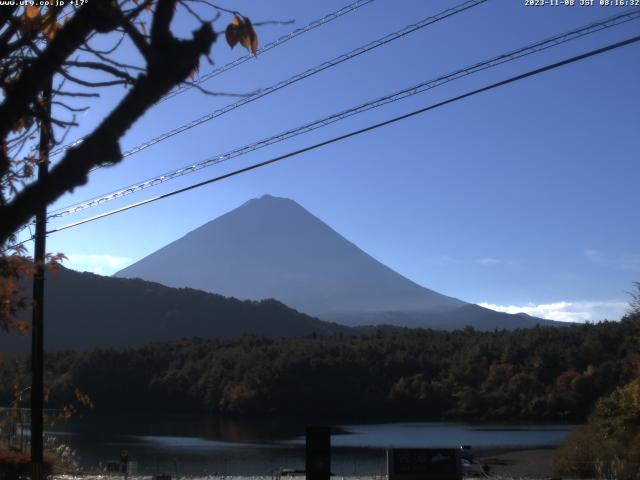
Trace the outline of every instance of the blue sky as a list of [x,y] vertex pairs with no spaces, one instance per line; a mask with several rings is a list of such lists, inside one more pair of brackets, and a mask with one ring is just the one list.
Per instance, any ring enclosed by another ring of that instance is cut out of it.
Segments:
[[[226,181],[50,236],[48,250],[67,253],[70,267],[105,274],[112,273],[251,198],[267,193],[292,198],[368,253],[415,282],[440,292],[506,311],[522,311],[561,320],[617,319],[624,312],[632,282],[640,280],[640,229],[635,198],[640,171],[638,140],[640,136],[640,45],[634,45],[501,88],[355,138]],[[126,159],[121,165],[93,172],[89,184],[62,198],[54,207],[65,206],[236,147],[621,11],[626,7],[525,7],[524,1],[492,0],[486,3],[284,89]],[[461,2],[376,0],[371,4],[296,39],[214,79],[205,87],[221,92],[248,92],[267,86]],[[441,100],[497,80],[640,33],[639,20],[502,66],[197,173],[109,204],[106,210],[227,172]],[[155,107],[123,138],[123,150],[234,101],[227,97],[209,97],[193,90]],[[262,45],[349,2],[345,1],[302,2],[290,0],[263,2],[236,1],[219,3],[236,8],[254,20],[295,20],[295,25],[261,27],[258,32]],[[94,126],[123,91],[114,88],[84,117],[78,135]],[[211,55],[218,66],[245,54],[239,47],[231,51],[221,37]],[[80,215],[51,223],[54,227],[84,217]],[[221,30],[230,19],[223,17],[217,24]],[[203,61],[203,74],[213,68]]]

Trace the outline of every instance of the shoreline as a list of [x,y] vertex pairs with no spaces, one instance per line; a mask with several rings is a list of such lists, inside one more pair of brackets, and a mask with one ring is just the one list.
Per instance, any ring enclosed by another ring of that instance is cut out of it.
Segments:
[[488,472],[491,477],[504,478],[516,478],[547,479],[554,476],[553,472],[552,463],[553,455],[559,446],[539,446],[535,447],[527,447],[519,448],[507,447],[488,449],[478,449],[474,456],[475,465],[486,465],[490,468]]
[[[474,449],[474,468],[464,478],[469,480],[487,478],[480,470],[481,464],[489,467],[489,477],[498,480],[545,480],[553,477],[552,467],[552,458],[557,446],[539,446],[535,447],[494,447]],[[204,480],[278,480],[280,476],[271,474],[253,475],[239,475],[234,474],[226,475],[212,472],[212,474],[198,475],[180,475],[177,479]],[[98,480],[123,479],[123,475],[91,474],[79,474],[58,474],[52,476],[52,480]],[[331,478],[339,480],[347,479],[362,480],[386,480],[386,475],[376,474],[348,475],[337,475]],[[142,474],[129,476],[129,480],[153,480],[153,475]],[[295,476],[293,477],[284,477],[293,480],[303,480],[305,476]],[[171,480],[176,480],[174,475]]]

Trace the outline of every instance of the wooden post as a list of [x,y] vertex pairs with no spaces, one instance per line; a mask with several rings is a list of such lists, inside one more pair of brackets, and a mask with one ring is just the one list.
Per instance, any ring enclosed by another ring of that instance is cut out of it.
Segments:
[[331,472],[330,466],[331,462],[330,447],[330,427],[307,427],[306,432],[306,447],[305,468],[306,480],[329,480]]
[[[46,240],[46,225],[47,209],[45,205],[36,214],[35,240],[34,251],[35,272],[33,282],[32,333],[32,355],[31,359],[32,373],[31,402],[31,448],[32,480],[43,480],[43,399],[44,395],[43,378],[44,310],[44,295]],[[40,127],[38,181],[43,180],[48,174],[49,155],[51,138],[51,113],[52,77],[42,95],[44,113]]]

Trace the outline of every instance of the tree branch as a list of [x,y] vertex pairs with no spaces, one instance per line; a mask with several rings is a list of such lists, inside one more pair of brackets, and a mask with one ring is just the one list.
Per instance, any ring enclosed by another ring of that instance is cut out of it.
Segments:
[[120,24],[126,33],[130,38],[140,53],[145,59],[148,62],[152,54],[151,48],[144,37],[135,27],[130,20],[123,15],[120,20]]
[[134,83],[136,79],[127,73],[112,66],[104,64],[99,62],[79,61],[66,61],[65,65],[103,71],[111,75],[125,80],[130,83]]
[[[163,20],[155,24],[156,35],[164,40],[155,47],[149,61],[146,75],[140,75],[134,86],[116,107],[92,133],[79,145],[68,150],[62,160],[53,167],[50,172],[43,180],[30,184],[18,193],[11,202],[0,207],[0,218],[4,219],[0,227],[0,244],[4,243],[11,234],[31,218],[33,210],[53,202],[66,192],[86,183],[91,169],[102,164],[116,164],[122,159],[119,140],[138,118],[174,87],[185,80],[190,73],[197,67],[201,55],[207,55],[217,36],[209,24],[205,24],[195,31],[191,40],[178,40],[171,34],[169,27],[173,10]],[[171,6],[174,0],[160,0],[159,4]],[[159,31],[163,28],[167,28],[165,32]]]
[[94,5],[98,5],[104,2],[87,2],[64,28],[59,32],[51,43],[46,49],[31,65],[24,69],[20,78],[16,81],[7,86],[7,93],[0,107],[0,138],[5,138],[12,128],[17,120],[26,114],[29,106],[36,98],[38,94],[45,86],[47,81],[55,72],[59,70],[66,58],[84,42],[85,38],[94,28],[96,14]]
[[162,48],[163,44],[170,42],[173,37],[170,31],[170,25],[174,15],[177,0],[158,0],[155,14],[153,20],[151,31],[151,42],[152,48]]
[[[56,72],[60,70],[63,63],[78,47],[84,43],[88,34],[93,30],[101,31],[109,28],[110,11],[114,8],[110,2],[97,1],[86,3],[58,33],[42,54],[37,57],[34,62],[23,69],[22,74],[17,80],[7,85],[4,100],[0,105],[0,140],[4,140],[14,127],[17,122],[28,113],[29,107],[36,99],[39,92],[43,90],[47,82]],[[10,160],[4,150],[0,148],[0,177],[8,171]]]
[[83,80],[71,75],[63,69],[58,72],[64,77],[71,82],[84,86],[89,87],[105,87],[125,84],[132,83],[127,80],[117,80],[98,82],[89,81]]

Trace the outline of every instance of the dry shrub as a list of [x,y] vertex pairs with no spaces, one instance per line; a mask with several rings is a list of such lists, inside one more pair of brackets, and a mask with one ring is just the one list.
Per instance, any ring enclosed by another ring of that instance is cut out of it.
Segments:
[[640,434],[624,439],[620,438],[604,437],[599,429],[591,425],[587,425],[572,432],[565,443],[555,452],[553,459],[553,469],[555,474],[572,478],[592,478],[612,480],[640,480]]

